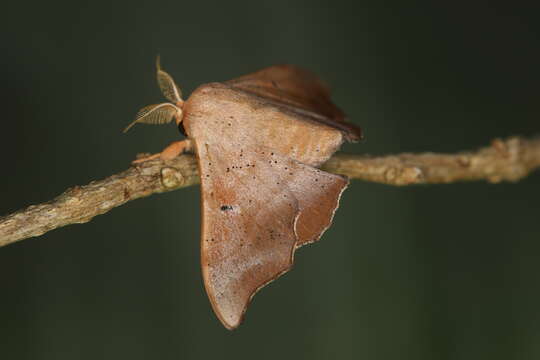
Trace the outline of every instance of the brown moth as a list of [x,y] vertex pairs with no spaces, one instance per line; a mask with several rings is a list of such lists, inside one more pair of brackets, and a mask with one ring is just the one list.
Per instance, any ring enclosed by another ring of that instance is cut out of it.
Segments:
[[201,238],[201,263],[205,288],[215,313],[226,328],[233,329],[239,325],[252,298],[258,290],[291,269],[296,248],[318,240],[330,225],[342,192],[349,185],[346,177],[325,172],[317,168],[334,154],[345,140],[356,141],[362,137],[360,129],[345,121],[343,112],[330,101],[329,91],[315,75],[292,65],[273,66],[229,81],[204,84],[197,88],[184,103],[181,93],[170,75],[161,69],[158,57],[157,68],[158,83],[164,96],[171,102],[148,106],[140,110],[135,120],[126,130],[136,123],[160,124],[175,121],[179,127],[184,129],[188,139],[172,144],[160,153],[138,161],[158,157],[169,159],[186,150],[194,149],[198,160],[201,182],[202,225]]

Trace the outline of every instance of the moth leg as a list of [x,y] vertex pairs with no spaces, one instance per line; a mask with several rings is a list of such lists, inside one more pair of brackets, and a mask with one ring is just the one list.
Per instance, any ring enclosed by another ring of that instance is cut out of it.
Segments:
[[174,142],[169,145],[159,153],[148,156],[132,161],[132,164],[136,164],[155,159],[160,158],[163,160],[171,160],[185,152],[191,151],[194,148],[190,139],[185,139],[183,140]]

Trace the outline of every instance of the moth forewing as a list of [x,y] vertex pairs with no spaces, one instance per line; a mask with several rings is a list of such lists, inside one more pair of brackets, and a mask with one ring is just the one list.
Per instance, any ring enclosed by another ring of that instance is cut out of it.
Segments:
[[252,95],[225,84],[213,83],[198,88],[185,103],[184,125],[189,136],[194,139],[200,168],[203,225],[201,236],[201,260],[205,286],[216,315],[228,329],[234,329],[240,324],[251,299],[258,290],[290,269],[295,249],[303,245],[317,240],[330,225],[340,197],[349,182],[344,177],[324,172],[314,167],[329,158],[345,139],[340,130],[312,120],[301,111],[295,111],[274,101],[266,101],[258,94]]

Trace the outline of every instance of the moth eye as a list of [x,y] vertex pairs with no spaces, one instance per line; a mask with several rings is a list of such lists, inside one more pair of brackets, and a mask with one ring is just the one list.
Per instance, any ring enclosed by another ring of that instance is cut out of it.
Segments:
[[178,129],[181,134],[185,136],[187,136],[183,123],[184,122],[180,122],[178,125]]

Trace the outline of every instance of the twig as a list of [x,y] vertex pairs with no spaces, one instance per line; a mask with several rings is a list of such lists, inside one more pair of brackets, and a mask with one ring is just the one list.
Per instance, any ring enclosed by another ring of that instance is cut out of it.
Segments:
[[[486,180],[492,183],[504,181],[518,181],[540,166],[540,138],[524,139],[514,137],[506,140],[495,139],[491,145],[473,152],[465,152],[454,154],[405,154],[375,157],[357,155],[337,154],[321,167],[326,171],[346,175],[351,178],[393,185],[399,185],[446,183],[461,181]],[[152,160],[102,180],[92,182],[88,185],[73,187],[49,202],[29,207],[0,218],[0,247],[20,240],[41,235],[49,231],[70,224],[89,222],[94,216],[102,214],[129,201],[154,194],[178,189],[199,183],[197,164],[193,155],[182,155],[171,161]]]
[[525,139],[517,137],[512,137],[505,140],[497,139],[493,140],[490,146],[471,152],[464,152],[453,154],[438,154],[432,153],[410,154],[406,153],[402,154],[377,157],[350,155],[341,155],[333,157],[322,167],[327,171],[346,175],[353,179],[357,179],[400,186],[415,184],[428,184],[451,183],[461,181],[472,181],[485,180],[491,183],[498,183],[504,181],[515,182],[521,179],[540,166],[540,137]]

